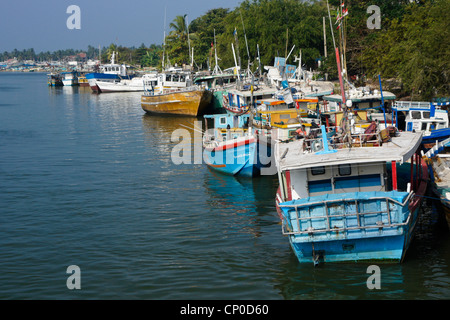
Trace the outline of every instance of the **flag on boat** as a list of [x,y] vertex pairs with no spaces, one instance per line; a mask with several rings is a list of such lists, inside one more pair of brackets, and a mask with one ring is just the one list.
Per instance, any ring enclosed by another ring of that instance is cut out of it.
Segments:
[[292,92],[290,87],[287,87],[282,91],[283,99],[286,104],[290,104],[294,103],[293,97],[292,96]]

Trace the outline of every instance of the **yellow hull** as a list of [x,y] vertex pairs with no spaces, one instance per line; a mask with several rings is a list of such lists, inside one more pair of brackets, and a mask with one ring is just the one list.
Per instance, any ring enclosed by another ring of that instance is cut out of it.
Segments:
[[151,113],[171,114],[195,116],[202,116],[211,101],[212,95],[210,91],[204,90],[193,90],[195,91],[174,92],[165,94],[149,96],[145,95],[141,95],[141,106],[144,111]]

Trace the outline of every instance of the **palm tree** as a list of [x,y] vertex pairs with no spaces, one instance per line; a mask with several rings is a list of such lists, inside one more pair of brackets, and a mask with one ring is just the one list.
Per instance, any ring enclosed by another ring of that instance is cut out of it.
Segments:
[[115,63],[119,62],[118,61],[118,49],[116,45],[115,44],[111,44],[107,50],[108,60],[112,60],[111,59],[113,52],[115,52]]
[[182,38],[187,35],[186,14],[183,16],[179,15],[175,17],[175,19],[169,25],[170,28],[175,29],[169,33],[177,35],[178,38]]
[[188,42],[188,27],[186,23],[186,14],[182,16],[176,16],[172,23],[169,24],[169,26],[172,30],[167,37],[167,53],[171,58],[171,62],[179,64],[189,63],[190,59],[189,57]]

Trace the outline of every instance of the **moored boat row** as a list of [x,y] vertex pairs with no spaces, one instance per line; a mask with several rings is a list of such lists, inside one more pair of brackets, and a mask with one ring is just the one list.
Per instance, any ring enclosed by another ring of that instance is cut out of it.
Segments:
[[[252,178],[267,175],[277,175],[279,188],[274,196],[274,210],[280,218],[282,234],[286,236],[299,262],[308,263],[360,261],[403,262],[413,238],[431,173],[437,177],[435,181],[447,180],[445,170],[435,169],[431,161],[434,156],[420,156],[421,151],[440,145],[450,134],[448,114],[445,109],[432,104],[395,102],[395,94],[382,91],[380,79],[380,90],[344,86],[337,52],[337,58],[340,92],[335,94],[332,82],[300,77],[301,71],[287,75],[288,66],[279,57],[267,75],[254,74],[249,70],[244,74],[237,65],[231,73],[195,74],[191,69],[171,68],[143,75],[129,74],[127,66],[115,63],[113,54],[110,64],[101,66],[101,72],[87,74],[86,78],[93,92],[141,92],[140,105],[144,112],[153,115],[178,115],[203,117],[206,125],[202,142],[204,163],[211,169],[225,174]],[[79,78],[75,72],[49,76],[49,85],[75,85]],[[441,193],[442,204],[445,208],[449,202],[442,194],[450,193],[436,187]]]

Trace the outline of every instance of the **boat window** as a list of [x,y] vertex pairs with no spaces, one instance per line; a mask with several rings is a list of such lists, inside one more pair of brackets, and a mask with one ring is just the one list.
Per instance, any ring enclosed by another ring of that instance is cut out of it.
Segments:
[[422,123],[421,131],[422,130],[423,131],[427,130],[427,125],[429,124],[425,123]]
[[226,118],[225,117],[221,117],[220,120],[220,124],[226,124]]
[[171,81],[171,76],[172,75],[168,74],[166,76],[166,81]]
[[412,119],[420,119],[422,118],[421,113],[420,111],[412,111],[411,114]]
[[181,75],[180,78],[180,82],[185,82],[186,80],[185,79],[185,75]]
[[423,114],[423,118],[425,118],[429,119],[430,117],[430,112],[426,111],[424,111]]
[[346,176],[351,175],[351,165],[349,164],[343,164],[338,166],[339,175],[342,176]]
[[174,76],[173,74],[173,80],[174,82],[178,82],[179,80],[179,75],[175,74]]
[[311,174],[314,175],[321,175],[325,173],[325,168],[326,167],[323,166],[319,167],[311,168]]

